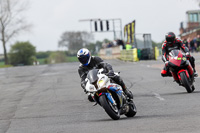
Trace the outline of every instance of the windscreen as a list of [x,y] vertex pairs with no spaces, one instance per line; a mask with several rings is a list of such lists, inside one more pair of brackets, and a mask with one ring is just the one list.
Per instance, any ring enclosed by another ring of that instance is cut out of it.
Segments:
[[90,81],[90,83],[95,83],[98,79],[97,72],[98,74],[98,69],[93,69],[89,71],[87,75],[87,77]]
[[175,57],[176,57],[180,54],[178,53],[182,51],[179,50],[173,50],[170,52],[170,56]]

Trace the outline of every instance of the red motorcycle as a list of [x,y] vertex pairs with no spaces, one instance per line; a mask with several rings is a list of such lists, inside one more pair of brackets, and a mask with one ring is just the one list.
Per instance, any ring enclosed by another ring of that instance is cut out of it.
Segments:
[[190,63],[185,54],[183,54],[181,50],[175,50],[177,49],[170,51],[168,58],[169,56],[169,61],[167,65],[168,65],[171,73],[175,81],[180,85],[185,87],[188,93],[190,93],[194,91],[195,89],[194,84],[193,86],[194,80],[194,74],[193,69]]

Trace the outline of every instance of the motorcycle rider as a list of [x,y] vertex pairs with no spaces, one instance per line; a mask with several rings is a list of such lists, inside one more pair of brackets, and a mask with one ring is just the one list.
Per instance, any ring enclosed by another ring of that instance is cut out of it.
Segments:
[[194,72],[194,76],[197,77],[198,77],[198,74],[195,69],[195,61],[194,57],[190,55],[189,50],[182,42],[180,39],[176,38],[175,34],[172,32],[168,32],[165,36],[165,40],[162,45],[162,59],[165,64],[165,65],[162,71],[161,72],[161,76],[165,77],[168,76],[172,76],[170,72],[169,72],[168,61],[169,60],[168,57],[169,52],[174,49],[180,49],[184,52],[186,53],[187,60],[188,58],[190,62],[190,63],[193,68]]
[[[86,84],[85,79],[87,76],[88,71],[94,68],[100,69],[102,68],[105,70],[102,72],[106,73],[106,74],[108,77],[111,76],[111,79],[115,81],[117,84],[121,85],[122,88],[125,94],[131,99],[133,98],[133,94],[128,90],[123,81],[120,77],[120,76],[114,74],[114,72],[111,65],[107,63],[103,62],[103,60],[99,57],[91,56],[91,54],[89,50],[85,48],[81,48],[77,53],[77,57],[80,63],[80,65],[78,71],[79,75],[81,79],[81,86],[84,90],[85,93],[86,89],[85,91]],[[90,101],[91,101],[89,97],[88,95],[89,102]]]

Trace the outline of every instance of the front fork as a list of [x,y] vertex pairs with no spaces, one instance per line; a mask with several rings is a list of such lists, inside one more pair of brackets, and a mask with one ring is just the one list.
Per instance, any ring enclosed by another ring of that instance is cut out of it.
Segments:
[[[179,70],[178,73],[174,72],[171,71],[172,75],[175,81],[178,83],[180,83],[181,77],[180,77],[180,72],[182,72],[185,71],[186,75],[189,79],[193,79],[194,75],[193,69],[192,66],[190,65],[187,66],[187,70],[184,69]],[[190,77],[192,77],[190,78]],[[188,71],[187,71],[188,70]]]

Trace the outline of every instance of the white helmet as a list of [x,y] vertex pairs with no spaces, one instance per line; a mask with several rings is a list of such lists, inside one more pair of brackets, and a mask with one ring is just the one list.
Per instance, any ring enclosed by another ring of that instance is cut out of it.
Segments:
[[90,63],[91,57],[90,51],[88,49],[84,48],[80,49],[77,53],[77,57],[82,65],[86,66]]

